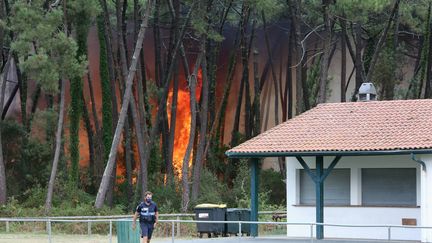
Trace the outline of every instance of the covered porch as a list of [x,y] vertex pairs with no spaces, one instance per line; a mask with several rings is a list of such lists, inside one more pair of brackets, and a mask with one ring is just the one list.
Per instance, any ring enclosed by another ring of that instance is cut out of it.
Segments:
[[[378,101],[351,103],[322,104],[243,143],[226,152],[227,156],[231,158],[250,158],[251,178],[251,220],[257,221],[259,159],[267,157],[278,157],[289,158],[290,163],[297,161],[314,183],[315,195],[315,223],[324,223],[324,182],[338,163],[344,157],[395,156],[409,156],[413,164],[417,164],[420,169],[419,175],[420,187],[419,193],[420,209],[420,226],[432,227],[432,173],[432,112],[432,100],[401,100],[397,101]],[[432,242],[432,229],[421,229],[421,242]],[[324,239],[323,225],[318,225],[315,233],[316,239]],[[314,170],[305,162],[304,157],[314,157]],[[328,167],[324,166],[324,159],[329,160]],[[253,236],[257,236],[256,228],[252,232]],[[287,220],[290,216],[287,211]],[[370,224],[374,223],[372,218]],[[362,207],[361,203],[357,206]],[[287,191],[287,195],[291,192]]]

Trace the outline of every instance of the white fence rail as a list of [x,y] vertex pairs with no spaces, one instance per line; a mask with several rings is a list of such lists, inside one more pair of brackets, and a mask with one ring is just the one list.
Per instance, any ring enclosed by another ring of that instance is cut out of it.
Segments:
[[[253,221],[214,221],[167,219],[160,219],[159,223],[171,224],[171,228],[170,237],[172,238],[172,242],[174,243],[176,237],[180,237],[180,223],[208,224],[221,223],[238,224],[239,233],[236,236],[242,238],[242,226],[254,224],[261,225],[304,226],[308,226],[310,230],[310,238],[314,240],[314,230],[317,225],[322,225],[326,227],[355,228],[379,228],[387,231],[387,241],[396,240],[392,238],[392,229],[402,228],[409,229],[432,229],[432,227],[411,226],[399,225],[360,225],[338,224],[326,224],[328,223],[321,224],[309,222],[287,223],[289,222],[265,222],[261,221],[257,222]],[[110,243],[112,243],[113,237],[113,222],[122,221],[132,221],[132,216],[87,216],[83,217],[79,216],[63,217],[33,218],[0,218],[0,223],[2,222],[6,224],[6,232],[10,232],[10,223],[15,222],[42,222],[46,223],[46,230],[49,243],[52,243],[52,238],[53,234],[52,225],[54,223],[87,223],[87,234],[92,235],[92,223],[109,223],[109,231],[108,235]],[[178,215],[166,215],[164,216],[177,217],[184,217],[184,214]],[[194,214],[189,214],[186,216],[194,216]]]

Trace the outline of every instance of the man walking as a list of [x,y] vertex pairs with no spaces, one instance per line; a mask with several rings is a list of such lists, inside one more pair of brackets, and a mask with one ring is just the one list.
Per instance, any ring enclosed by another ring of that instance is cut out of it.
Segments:
[[151,238],[153,230],[158,222],[158,209],[156,204],[152,200],[152,194],[150,191],[146,191],[144,201],[137,206],[136,211],[133,217],[132,227],[134,231],[136,227],[136,219],[139,217],[140,226],[141,230],[141,243],[150,243]]

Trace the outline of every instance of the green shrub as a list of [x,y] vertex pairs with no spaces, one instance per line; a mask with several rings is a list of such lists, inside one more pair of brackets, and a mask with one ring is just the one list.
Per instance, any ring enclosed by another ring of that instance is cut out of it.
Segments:
[[196,202],[192,202],[190,206],[194,206],[201,203],[213,203],[218,204],[227,203],[225,195],[228,190],[227,186],[223,183],[213,174],[208,170],[204,168],[201,173],[200,182],[200,191],[199,196]]

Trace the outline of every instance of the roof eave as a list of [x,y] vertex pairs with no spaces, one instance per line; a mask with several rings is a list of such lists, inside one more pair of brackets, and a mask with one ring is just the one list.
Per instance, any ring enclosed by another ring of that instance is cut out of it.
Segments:
[[416,154],[432,154],[432,149],[411,149],[409,150],[385,150],[363,151],[321,151],[299,152],[231,152],[227,151],[225,154],[230,158],[255,158],[278,157],[284,157],[307,156],[362,156],[385,155],[393,155]]

